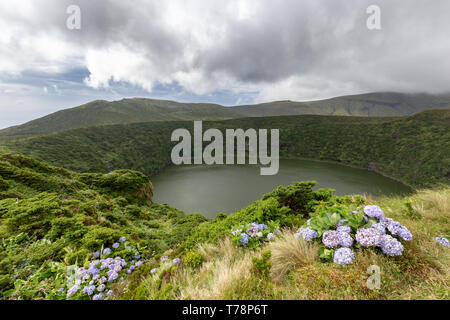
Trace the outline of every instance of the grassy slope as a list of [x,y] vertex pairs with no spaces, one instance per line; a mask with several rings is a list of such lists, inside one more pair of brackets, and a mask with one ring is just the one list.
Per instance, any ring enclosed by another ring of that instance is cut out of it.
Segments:
[[[181,243],[193,227],[207,219],[199,215],[186,216],[180,211],[169,206],[151,203],[152,185],[142,173],[130,171],[118,171],[108,174],[81,174],[48,165],[23,156],[0,155],[0,298],[3,291],[11,288],[14,282],[25,280],[28,276],[41,267],[46,268],[54,261],[70,264],[83,261],[92,250],[97,250],[104,244],[110,245],[122,236],[132,239],[134,243],[146,249],[145,255],[149,258]],[[27,294],[21,298],[43,298],[35,283],[26,285]]]
[[[121,171],[106,175],[75,173],[21,156],[3,155],[0,159],[1,189],[0,212],[0,295],[7,294],[7,298],[20,299],[52,298],[62,283],[49,271],[56,262],[61,269],[83,261],[102,245],[109,246],[123,235],[138,245],[149,264],[114,286],[117,299],[386,299],[450,299],[448,286],[450,251],[433,240],[437,236],[449,236],[450,188],[422,191],[407,198],[387,198],[377,201],[388,217],[394,218],[410,229],[414,236],[413,241],[405,244],[405,253],[400,257],[388,258],[371,250],[357,250],[354,265],[344,267],[317,261],[317,248],[293,237],[293,230],[303,224],[319,200],[324,204],[340,203],[346,205],[373,203],[371,199],[356,197],[333,197],[329,190],[312,191],[310,182],[287,188],[279,188],[251,205],[227,217],[221,216],[208,221],[197,215],[185,216],[174,208],[148,203],[151,198],[151,185],[140,172]],[[263,222],[278,219],[284,227],[283,235],[263,248],[271,251],[273,265],[269,274],[265,277],[253,269],[252,258],[260,256],[261,249],[250,250],[234,248],[226,238],[233,226],[253,221]],[[159,264],[151,258],[159,258],[161,254],[183,258],[187,248],[201,254],[206,261],[198,268],[182,263],[178,268],[170,267],[153,275],[149,270]],[[374,264],[381,267],[382,290],[372,291],[366,288],[367,267]],[[406,201],[412,205],[409,211],[405,205]],[[8,291],[15,281],[15,287]]]
[[[331,161],[377,171],[400,180],[415,187],[433,186],[437,183],[450,183],[450,110],[437,110],[424,112],[407,118],[377,118],[322,116],[295,116],[237,119],[204,123],[204,131],[208,128],[218,128],[223,130],[227,128],[280,128],[280,156],[288,158],[302,158]],[[16,140],[3,144],[13,151],[22,153],[47,162],[73,170],[85,172],[90,171],[107,172],[107,163],[114,169],[122,168],[139,170],[147,174],[157,171],[165,165],[170,164],[170,153],[173,145],[170,141],[172,131],[177,128],[187,128],[192,130],[192,122],[175,122],[143,123],[124,125],[101,126],[83,129],[77,129],[44,136]]]
[[41,134],[70,129],[109,124],[121,124],[152,121],[201,120],[215,120],[248,117],[255,117],[309,114],[324,115],[357,116],[405,116],[431,109],[450,109],[450,95],[442,95],[411,94],[389,93],[371,93],[359,95],[339,97],[320,101],[304,102],[279,101],[262,104],[229,108],[214,104],[186,103],[181,103],[170,101],[134,98],[111,102],[99,100],[77,107],[60,111],[18,126],[0,130],[0,136],[29,135]]

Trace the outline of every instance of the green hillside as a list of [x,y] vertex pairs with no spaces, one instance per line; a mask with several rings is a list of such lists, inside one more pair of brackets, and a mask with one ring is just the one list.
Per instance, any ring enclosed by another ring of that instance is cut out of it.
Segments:
[[288,115],[325,115],[379,117],[405,116],[431,109],[450,109],[450,95],[405,94],[395,93],[372,93],[359,95],[339,97],[327,100],[307,102],[280,101],[248,106],[226,107],[214,104],[188,103],[180,103],[171,101],[136,98],[110,102],[99,100],[78,107],[62,110],[22,125],[0,130],[0,136],[31,135],[50,133],[57,131],[101,125],[135,123],[139,122],[162,121],[195,120],[216,120],[251,117],[281,116]]
[[[380,118],[325,116],[294,116],[259,118],[251,118],[203,122],[204,129],[217,128],[224,130],[228,128],[280,128],[280,156],[287,158],[301,158],[336,162],[373,170],[398,179],[414,187],[433,186],[437,183],[450,183],[450,110],[437,110],[424,112],[413,116],[401,118]],[[169,121],[171,122],[152,122],[123,125],[100,126],[61,132],[43,136],[14,140],[3,144],[11,151],[21,153],[46,162],[80,172],[107,172],[109,167],[113,169],[133,169],[151,175],[170,163],[170,155],[173,144],[170,140],[172,131],[177,128],[186,128],[192,130],[193,122]]]
[[[278,188],[247,207],[229,216],[220,215],[210,221],[199,215],[185,215],[177,209],[151,202],[152,185],[142,173],[124,170],[103,174],[99,173],[79,174],[22,156],[3,154],[0,158],[0,299],[48,299],[52,300],[131,299],[355,299],[449,299],[448,285],[450,253],[447,248],[437,242],[435,237],[449,237],[450,188],[423,191],[406,198],[384,198],[375,203],[360,196],[335,197],[329,189],[313,190],[315,182],[304,182]],[[330,260],[335,250],[324,250],[318,241],[307,241],[293,235],[309,218],[313,227],[335,228],[342,217],[349,217],[350,228],[368,228],[374,219],[363,220],[365,204],[381,206],[387,218],[394,218],[412,233],[413,239],[398,242],[403,252],[394,256],[387,255],[385,249],[354,246],[354,262],[349,265],[339,265]],[[263,238],[257,236],[245,245],[231,231],[252,222],[268,236]],[[368,268],[373,264],[382,269],[381,290],[370,290],[366,283]]]

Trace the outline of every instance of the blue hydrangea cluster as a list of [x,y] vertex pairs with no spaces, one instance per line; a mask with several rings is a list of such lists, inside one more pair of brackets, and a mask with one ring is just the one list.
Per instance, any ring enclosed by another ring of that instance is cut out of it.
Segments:
[[318,235],[317,231],[314,230],[310,227],[306,227],[308,228],[301,228],[299,231],[299,236],[302,236],[304,240],[308,241],[312,241],[314,239],[318,237]]
[[[66,298],[70,299],[75,295],[86,295],[92,297],[93,300],[101,300],[113,295],[113,291],[108,289],[109,285],[119,279],[123,274],[132,272],[138,267],[142,266],[145,262],[141,260],[128,262],[123,258],[119,256],[113,257],[113,251],[107,247],[100,251],[93,252],[94,260],[89,263],[88,267],[80,267],[73,276],[69,277],[69,283],[73,283],[67,291],[66,294]],[[123,236],[120,241],[112,245],[113,249],[118,249],[123,242],[124,244],[126,240]],[[61,289],[60,292],[64,292],[64,288]],[[132,248],[124,245],[125,248]],[[133,257],[139,256],[141,255],[137,254]]]
[[355,237],[357,242],[362,246],[367,248],[370,247],[376,247],[380,245],[381,237],[382,234],[376,229],[374,228],[361,228],[357,230],[356,235]]
[[375,205],[367,205],[369,206],[365,206],[363,210],[364,212],[368,217],[380,219],[384,218],[384,213],[380,207]]
[[354,259],[354,255],[353,251],[349,248],[338,248],[334,253],[333,259],[334,263],[341,265],[348,265],[352,264]]
[[[354,258],[352,247],[355,242],[360,246],[366,248],[372,247],[381,249],[383,253],[389,256],[397,256],[403,254],[404,248],[399,239],[410,241],[413,237],[410,231],[398,222],[384,216],[384,212],[379,206],[373,205],[368,205],[363,208],[363,214],[354,219],[353,216],[360,213],[357,211],[353,211],[348,216],[345,212],[339,214],[341,218],[336,224],[335,230],[329,227],[330,221],[334,222],[338,214],[328,213],[320,215],[313,224],[315,228],[311,227],[311,222],[312,218],[307,221],[306,226],[299,229],[295,236],[310,241],[317,238],[321,241],[326,248],[335,250],[327,251],[334,253],[333,258],[335,263],[343,265],[351,264]],[[450,241],[446,240],[436,240],[440,243],[446,243],[443,245],[448,245]],[[327,253],[322,253],[324,258],[331,258]],[[318,235],[322,232],[321,239]],[[359,221],[360,217],[365,220]],[[348,219],[341,219],[345,217]]]
[[383,252],[384,253],[389,256],[397,256],[401,255],[404,249],[403,245],[396,239],[389,235],[382,235],[381,238],[380,242],[380,246]]
[[446,247],[449,247],[450,246],[450,242],[447,238],[441,237],[436,237],[435,240],[440,244]]
[[233,241],[236,245],[238,244],[242,246],[251,246],[255,245],[264,241],[268,241],[272,240],[279,231],[279,230],[273,228],[272,224],[268,223],[271,227],[265,224],[261,224],[254,222],[245,226],[241,225],[236,229],[231,232],[233,236]]

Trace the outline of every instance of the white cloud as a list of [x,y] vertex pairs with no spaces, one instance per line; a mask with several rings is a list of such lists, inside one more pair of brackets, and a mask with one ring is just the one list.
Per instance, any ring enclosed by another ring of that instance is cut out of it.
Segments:
[[370,32],[365,28],[366,8],[372,1],[366,0],[357,2],[317,0],[256,1],[252,0],[232,0],[224,2],[204,0],[138,1],[129,2],[116,0],[97,2],[82,0],[77,1],[82,13],[82,28],[77,31],[70,31],[65,27],[66,7],[72,3],[68,0],[17,0],[12,4],[2,0],[0,7],[0,75],[18,77],[28,71],[49,74],[58,74],[77,68],[87,68],[91,74],[84,80],[87,86],[98,89],[110,87],[114,82],[126,82],[151,92],[158,83],[166,84],[177,83],[185,90],[198,95],[206,95],[219,90],[229,90],[237,95],[248,92],[258,92],[257,101],[285,99],[306,100],[365,91],[390,90],[444,92],[450,90],[450,44],[448,40],[450,2],[414,0],[408,2],[378,1],[382,11],[382,31]]

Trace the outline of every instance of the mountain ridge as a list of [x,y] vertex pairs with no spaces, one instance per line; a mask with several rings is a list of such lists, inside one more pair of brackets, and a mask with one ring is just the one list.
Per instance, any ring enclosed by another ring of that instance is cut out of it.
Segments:
[[231,107],[210,103],[183,103],[175,101],[141,98],[128,98],[115,101],[95,100],[80,106],[64,109],[20,125],[14,126],[0,130],[0,136],[16,136],[44,134],[72,129],[103,125],[159,121],[208,120],[222,120],[253,117],[264,117],[298,115],[326,115],[376,117],[385,117],[408,116],[423,111],[434,109],[450,109],[450,94],[439,95],[421,94],[407,94],[391,92],[377,92],[371,93],[336,97],[323,100],[299,102],[289,100],[285,100],[249,105],[243,105]]

